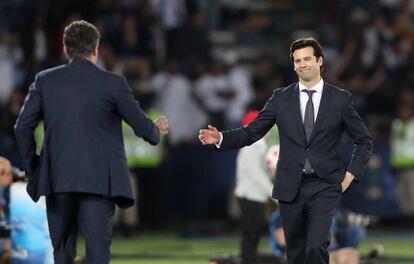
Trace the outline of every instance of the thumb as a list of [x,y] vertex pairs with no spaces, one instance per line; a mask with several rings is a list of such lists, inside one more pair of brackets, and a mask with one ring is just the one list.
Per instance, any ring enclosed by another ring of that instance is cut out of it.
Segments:
[[217,130],[214,126],[208,125],[209,130],[210,129]]

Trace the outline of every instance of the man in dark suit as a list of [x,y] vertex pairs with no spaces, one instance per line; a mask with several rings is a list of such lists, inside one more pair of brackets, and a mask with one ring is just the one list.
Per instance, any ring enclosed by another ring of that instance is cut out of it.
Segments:
[[[110,244],[112,233],[112,219],[115,204],[122,208],[129,207],[134,203],[122,137],[121,120],[125,120],[133,129],[136,135],[153,144],[160,142],[160,135],[167,133],[168,122],[163,115],[153,122],[149,120],[133,97],[131,90],[123,77],[103,70],[96,66],[100,34],[96,27],[85,21],[75,21],[64,29],[64,51],[71,61],[67,64],[40,72],[31,86],[15,125],[15,134],[22,156],[24,165],[29,175],[28,192],[35,202],[40,196],[45,195],[50,233],[54,250],[54,259],[56,264],[68,264],[74,262],[76,251],[76,234],[79,226],[84,236],[86,244],[86,264],[99,264],[110,263]],[[33,133],[40,120],[44,122],[44,140],[40,156],[36,155],[36,145]]]
[[[272,96],[267,102],[255,121],[244,127],[228,131],[220,132],[213,126],[200,130],[199,138],[202,144],[215,144],[220,150],[243,147],[251,144],[264,136],[274,124],[278,125],[280,141],[280,153],[276,173],[277,177],[273,191],[273,198],[279,200],[283,225],[286,237],[288,262],[292,264],[324,264],[329,262],[328,247],[330,238],[329,229],[336,205],[342,192],[348,189],[351,183],[360,177],[372,151],[372,139],[354,104],[350,93],[324,82],[320,75],[323,64],[323,57],[321,45],[314,38],[304,38],[294,41],[290,48],[290,56],[300,81],[283,88],[275,89]],[[341,135],[345,130],[354,140],[354,149],[351,161],[347,168],[343,167],[339,151]]]

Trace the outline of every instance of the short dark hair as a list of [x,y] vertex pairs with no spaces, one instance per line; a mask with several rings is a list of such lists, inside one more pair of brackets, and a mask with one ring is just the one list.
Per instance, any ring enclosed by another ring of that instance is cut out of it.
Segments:
[[70,58],[81,57],[88,57],[92,54],[94,49],[99,45],[100,34],[97,28],[92,24],[84,20],[79,20],[71,23],[65,27],[64,31],[63,42],[66,49],[67,54]]
[[300,38],[296,40],[291,44],[290,49],[290,57],[293,62],[293,54],[295,50],[301,49],[307,47],[313,47],[315,57],[318,59],[320,58],[318,57],[324,57],[323,55],[322,48],[319,42],[315,39],[311,37],[306,37],[308,38]]

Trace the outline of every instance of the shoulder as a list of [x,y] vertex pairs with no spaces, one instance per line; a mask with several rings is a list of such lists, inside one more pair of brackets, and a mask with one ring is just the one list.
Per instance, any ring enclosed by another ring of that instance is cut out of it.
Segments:
[[36,76],[38,78],[42,78],[57,74],[66,70],[67,69],[67,65],[61,65],[59,66],[58,66],[46,69],[39,72]]
[[96,65],[93,65],[95,70],[94,73],[101,81],[105,83],[110,85],[111,87],[122,86],[122,87],[127,86],[127,81],[125,77],[118,73],[112,72],[105,69]]
[[324,85],[324,89],[327,89],[327,91],[335,95],[340,97],[347,98],[352,97],[352,93],[344,89],[338,87],[329,83],[325,82]]
[[296,88],[297,90],[297,83],[293,83],[288,86],[277,88],[273,90],[273,92],[272,97],[274,98],[292,94],[292,92],[293,94]]
[[107,78],[116,82],[126,83],[126,81],[125,77],[120,74],[112,72],[109,71],[101,68],[99,68],[99,69],[103,75],[105,75]]
[[290,92],[297,88],[297,82],[295,83],[293,83],[288,86],[278,88],[274,89],[274,93],[279,93],[281,94]]

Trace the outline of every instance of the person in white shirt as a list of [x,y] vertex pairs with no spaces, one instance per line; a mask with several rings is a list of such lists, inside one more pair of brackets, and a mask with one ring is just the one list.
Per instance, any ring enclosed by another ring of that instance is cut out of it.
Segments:
[[[271,198],[273,184],[271,172],[266,165],[266,155],[268,151],[268,147],[264,137],[255,143],[240,150],[237,157],[236,170],[236,180],[235,195],[238,199],[241,215],[242,234],[240,248],[242,263],[255,263],[258,245],[264,220],[265,206],[268,199]],[[254,120],[258,115],[260,111],[250,111],[246,113],[242,123],[243,127]]]

